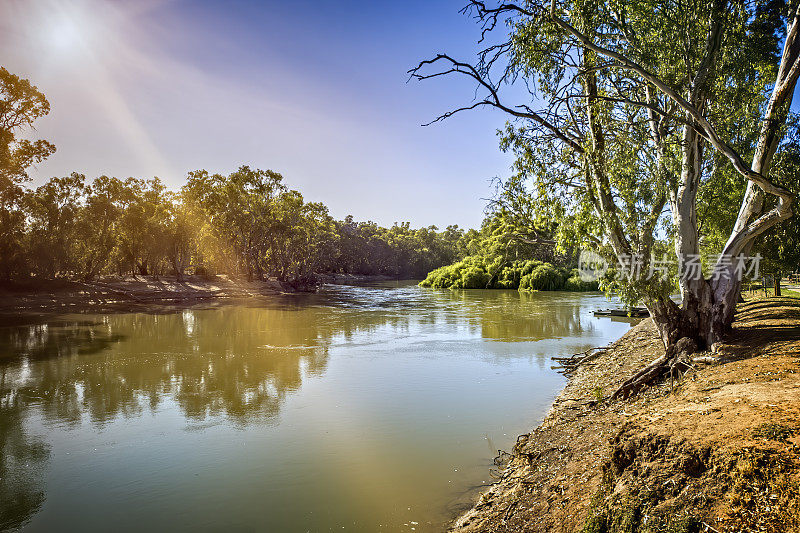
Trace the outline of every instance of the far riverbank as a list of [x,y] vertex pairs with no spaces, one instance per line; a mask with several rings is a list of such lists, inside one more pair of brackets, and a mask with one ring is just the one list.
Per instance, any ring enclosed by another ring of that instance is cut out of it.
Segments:
[[[203,302],[219,302],[245,299],[268,295],[299,292],[292,285],[275,280],[252,280],[236,279],[221,275],[211,277],[195,276],[185,276],[180,281],[174,276],[152,276],[130,275],[126,276],[106,276],[90,282],[82,282],[66,280],[49,280],[0,286],[0,313],[33,312],[62,312],[120,310],[147,310],[154,307],[185,305]],[[373,276],[342,274],[325,274],[318,277],[320,283],[347,284],[360,284],[394,280],[388,276]]]

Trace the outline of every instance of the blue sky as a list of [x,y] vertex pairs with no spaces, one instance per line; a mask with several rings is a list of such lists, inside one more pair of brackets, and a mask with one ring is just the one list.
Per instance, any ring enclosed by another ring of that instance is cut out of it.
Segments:
[[198,1],[4,0],[0,25],[3,66],[37,84],[51,101],[52,113],[39,123],[36,134],[57,144],[58,152],[33,172],[37,180],[78,170],[90,177],[105,174],[121,177],[157,175],[172,187],[179,187],[188,171],[201,168],[226,174],[242,164],[281,172],[289,185],[302,191],[307,199],[326,203],[338,219],[348,214],[386,224],[407,220],[417,225],[478,227],[491,177],[508,175],[511,159],[499,151],[496,130],[505,123],[503,115],[487,110],[466,113],[429,127],[419,126],[452,107],[471,100],[474,88],[466,80],[446,79],[406,83],[408,68],[442,50],[467,59],[473,58],[480,31],[470,18],[459,13],[462,0],[386,2],[322,1]]

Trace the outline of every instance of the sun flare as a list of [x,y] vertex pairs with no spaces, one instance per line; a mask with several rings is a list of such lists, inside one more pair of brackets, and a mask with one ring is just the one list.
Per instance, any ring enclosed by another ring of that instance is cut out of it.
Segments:
[[73,50],[82,44],[83,36],[81,30],[76,22],[68,18],[64,17],[62,20],[54,21],[54,24],[46,30],[44,40],[48,46],[55,50],[62,51],[66,51]]

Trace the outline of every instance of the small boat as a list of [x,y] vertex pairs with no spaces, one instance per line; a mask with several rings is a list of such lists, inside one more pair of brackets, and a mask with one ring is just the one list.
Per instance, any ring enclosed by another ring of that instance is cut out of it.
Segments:
[[612,317],[620,317],[643,318],[649,317],[649,311],[643,307],[635,307],[628,309],[610,309],[594,311],[594,316],[599,317],[609,316]]

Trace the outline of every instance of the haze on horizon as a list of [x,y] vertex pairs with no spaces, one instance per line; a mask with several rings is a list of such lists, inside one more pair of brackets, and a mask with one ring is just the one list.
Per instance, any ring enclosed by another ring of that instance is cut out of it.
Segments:
[[350,214],[386,225],[406,220],[417,226],[458,224],[462,227],[479,227],[492,176],[507,176],[511,159],[499,151],[496,133],[506,119],[488,110],[466,113],[427,128],[420,125],[473,96],[473,88],[464,79],[407,83],[407,69],[443,49],[472,59],[480,31],[468,16],[460,14],[461,0],[450,0],[432,5],[421,1],[400,3],[311,0],[292,2],[235,0],[230,2],[163,0],[128,2],[105,0],[5,0],[0,6],[0,40],[5,68],[35,83],[51,101],[51,114],[39,121],[35,136],[55,143],[58,152],[32,172],[34,186],[47,178],[79,171],[91,179],[102,174],[124,178],[158,176],[172,188],[180,187],[189,171],[201,168],[227,174],[243,164],[278,171],[309,200],[325,202],[338,219]]

